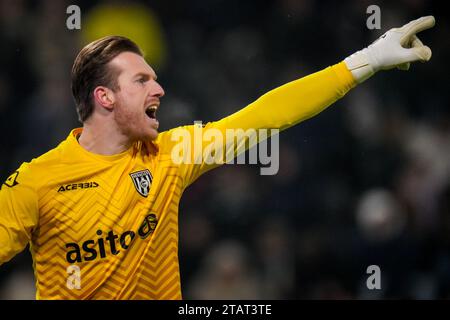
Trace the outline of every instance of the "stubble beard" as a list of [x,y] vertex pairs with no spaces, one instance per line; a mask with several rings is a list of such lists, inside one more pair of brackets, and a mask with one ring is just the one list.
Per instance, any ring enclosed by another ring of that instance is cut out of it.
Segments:
[[144,127],[143,129],[144,124],[142,120],[142,116],[135,111],[131,111],[132,109],[118,102],[115,107],[115,121],[121,134],[127,137],[130,143],[133,143],[142,140],[146,140],[146,135]]

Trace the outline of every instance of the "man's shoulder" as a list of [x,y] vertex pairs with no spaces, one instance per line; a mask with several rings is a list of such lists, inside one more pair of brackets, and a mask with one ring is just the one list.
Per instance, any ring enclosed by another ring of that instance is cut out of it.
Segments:
[[19,184],[31,186],[36,189],[43,183],[52,171],[52,167],[54,167],[61,163],[61,144],[56,147],[50,150],[39,157],[35,158],[28,162],[23,162],[7,179],[3,184],[8,185],[9,182],[13,186]]
[[202,129],[207,125],[200,122],[197,122],[192,125],[183,125],[175,127],[159,133],[158,137],[155,142],[160,146],[172,145],[180,142],[180,137],[187,138],[193,138],[195,128]]
[[64,139],[59,145],[54,148],[35,158],[28,162],[23,162],[17,171],[21,172],[22,175],[40,176],[41,174],[50,172],[53,168],[61,166],[64,162],[63,157],[66,142]]
[[66,141],[62,141],[59,145],[54,148],[35,158],[30,161],[29,164],[32,167],[38,167],[47,166],[58,165],[62,163],[64,151],[66,143]]

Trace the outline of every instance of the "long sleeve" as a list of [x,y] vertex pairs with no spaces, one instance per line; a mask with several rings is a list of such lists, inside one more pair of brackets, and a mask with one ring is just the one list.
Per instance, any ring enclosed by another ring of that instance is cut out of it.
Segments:
[[[258,136],[256,140],[249,143],[248,136],[243,135],[230,143],[224,138],[231,129],[245,131],[250,130],[273,129],[284,130],[318,114],[344,95],[357,84],[344,62],[335,65],[297,80],[288,83],[268,92],[246,107],[227,117],[215,122],[208,123],[203,127],[199,125],[186,126],[173,129],[165,133],[163,138],[166,152],[173,152],[172,154],[179,154],[181,149],[191,156],[191,161],[184,161],[181,168],[185,177],[186,186],[193,182],[203,173],[221,164],[222,163],[205,163],[204,156],[206,148],[211,148],[211,142],[215,137],[224,148],[223,155],[227,159],[235,157],[260,141]],[[199,142],[194,140],[198,139],[200,130],[203,140]],[[179,144],[174,146],[174,141]],[[203,134],[209,130],[209,134]]]
[[220,129],[225,128],[238,128],[247,129],[274,128],[283,130],[312,117],[319,113],[346,94],[352,88],[356,85],[354,78],[343,62],[335,65],[297,80],[293,81],[268,92],[251,104],[239,111],[213,124],[213,126]]
[[13,174],[1,185],[0,194],[0,265],[8,261],[23,250],[30,241],[32,232],[38,221],[38,209],[37,196],[31,178],[27,172],[26,165],[23,165],[20,169]]

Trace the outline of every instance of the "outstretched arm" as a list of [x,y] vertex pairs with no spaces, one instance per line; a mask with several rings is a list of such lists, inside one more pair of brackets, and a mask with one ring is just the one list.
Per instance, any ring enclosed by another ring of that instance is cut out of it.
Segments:
[[[203,130],[218,129],[224,138],[226,135],[225,131],[231,129],[243,130],[276,129],[283,130],[314,116],[345,95],[350,89],[366,80],[380,70],[388,70],[396,67],[403,70],[407,70],[411,62],[420,61],[428,61],[431,57],[431,49],[423,45],[416,35],[419,32],[432,27],[435,23],[434,17],[428,16],[414,20],[400,28],[391,29],[373,43],[366,48],[348,57],[342,62],[330,67],[279,87],[265,94],[251,104],[235,113],[216,122],[208,123]],[[218,163],[206,164],[202,161],[197,161],[197,165],[185,166],[188,184],[193,181],[201,174],[218,165]],[[253,144],[246,144],[245,135],[241,140],[232,145],[225,144],[224,158],[230,159],[229,155],[236,156]],[[210,145],[210,141],[202,141],[202,147],[197,150],[203,154],[205,146]],[[195,130],[192,126],[182,128],[191,133]],[[194,154],[192,158],[199,158],[200,154]],[[194,137],[193,133],[188,135]]]
[[411,62],[420,61],[425,62],[431,58],[431,50],[420,41],[416,34],[435,25],[435,20],[433,16],[426,16],[410,22],[402,27],[391,29],[366,48],[348,57],[341,63],[295,81],[286,84],[267,93],[245,108],[217,122],[215,126],[226,128],[277,128],[282,130],[307,119],[319,113],[343,96],[357,84],[361,83],[380,70],[388,70],[396,67],[403,70],[408,70]]

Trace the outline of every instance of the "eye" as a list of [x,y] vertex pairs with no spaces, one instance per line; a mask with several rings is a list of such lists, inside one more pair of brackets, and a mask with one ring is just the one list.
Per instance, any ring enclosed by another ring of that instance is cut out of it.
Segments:
[[146,81],[148,81],[144,78],[141,78],[137,80],[140,84],[145,84]]

